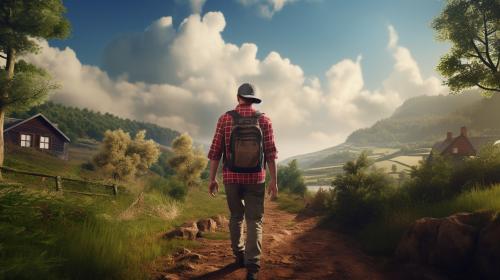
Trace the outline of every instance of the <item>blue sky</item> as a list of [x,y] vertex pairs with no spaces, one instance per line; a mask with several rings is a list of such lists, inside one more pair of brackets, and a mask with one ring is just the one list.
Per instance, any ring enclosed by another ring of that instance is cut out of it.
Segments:
[[[255,8],[243,6],[236,0],[207,0],[201,12],[220,11],[224,14],[227,24],[222,36],[228,42],[240,45],[245,42],[255,43],[259,48],[257,56],[261,59],[271,51],[276,51],[301,66],[306,75],[314,75],[322,78],[325,71],[334,63],[344,58],[354,59],[361,53],[363,57],[363,74],[368,88],[376,88],[391,69],[390,55],[386,50],[388,37],[386,25],[392,24],[398,31],[400,44],[411,50],[424,76],[435,75],[435,65],[440,56],[447,51],[449,45],[436,41],[430,23],[443,7],[443,1],[439,0],[359,0],[355,1],[343,0],[315,0],[297,1],[286,5],[271,18],[262,17]],[[102,52],[106,45],[115,38],[123,34],[142,31],[155,20],[164,16],[172,16],[176,27],[192,12],[187,0],[105,1],[88,0],[84,1],[69,0],[65,2],[73,30],[70,38],[63,41],[52,41],[51,45],[61,47],[68,46],[75,50],[82,63],[101,66]]]
[[[236,88],[243,82],[253,82],[263,101],[257,108],[272,118],[282,159],[295,154],[320,150],[343,142],[352,131],[370,126],[378,120],[388,117],[406,100],[421,95],[436,95],[449,93],[434,68],[440,57],[450,46],[436,41],[430,24],[443,8],[443,2],[436,0],[388,0],[368,1],[324,0],[212,0],[78,1],[65,1],[73,28],[72,37],[62,41],[41,42],[42,49],[38,55],[30,55],[28,60],[48,70],[62,86],[49,97],[53,101],[153,123],[189,133],[200,143],[210,143],[216,120],[220,114],[234,107]],[[199,12],[192,3],[204,4]]]

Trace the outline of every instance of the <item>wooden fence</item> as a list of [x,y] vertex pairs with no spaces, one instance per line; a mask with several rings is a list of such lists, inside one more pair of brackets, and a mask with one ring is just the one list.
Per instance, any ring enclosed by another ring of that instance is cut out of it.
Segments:
[[55,190],[59,192],[73,193],[77,194],[95,196],[112,196],[108,194],[103,193],[89,192],[80,191],[76,190],[64,189],[64,181],[69,182],[85,185],[92,185],[104,188],[105,189],[113,190],[112,191],[113,196],[118,196],[118,186],[115,184],[107,184],[99,182],[88,181],[84,180],[51,175],[41,173],[25,171],[15,169],[3,166],[5,167],[0,167],[0,170],[5,173],[9,173],[25,175],[35,177],[40,177],[44,179],[48,179],[54,181]]

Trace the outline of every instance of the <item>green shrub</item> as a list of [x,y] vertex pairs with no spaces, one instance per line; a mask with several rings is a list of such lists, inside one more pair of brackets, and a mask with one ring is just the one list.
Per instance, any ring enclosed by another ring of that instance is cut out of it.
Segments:
[[326,190],[322,188],[321,187],[318,191],[308,197],[308,204],[311,209],[317,212],[322,213],[326,213],[328,209],[330,209],[333,202],[334,194],[333,190]]
[[397,203],[388,203],[384,215],[373,221],[360,229],[355,235],[365,250],[371,254],[389,256],[393,254],[400,239],[409,226],[418,219],[426,217],[442,218],[460,212],[471,212],[489,210],[496,211],[500,211],[500,185],[495,185],[489,188],[482,187],[466,191],[453,198],[437,202],[408,202],[399,197]]
[[301,172],[299,168],[296,160],[292,160],[287,166],[278,166],[278,170],[277,174],[278,180],[278,185],[281,190],[287,190],[293,193],[298,194],[303,196],[306,192],[307,189]]
[[305,206],[305,202],[303,197],[296,194],[294,194],[287,192],[281,192],[277,200],[280,209],[291,213],[298,213],[303,210]]
[[184,200],[187,194],[187,189],[186,185],[179,180],[173,177],[167,179],[160,177],[156,177],[150,181],[150,188],[157,190],[164,195],[181,201]]
[[433,156],[432,160],[424,161],[420,166],[412,168],[411,175],[411,180],[407,181],[403,189],[408,192],[409,197],[414,201],[421,201],[432,202],[439,201],[455,197],[461,193],[472,189],[477,186],[487,188],[496,183],[500,183],[500,146],[486,145],[479,153],[477,157],[460,160],[453,160],[449,158],[438,156]]
[[424,161],[420,166],[412,168],[411,173],[411,180],[407,181],[403,188],[407,191],[410,198],[414,201],[424,201],[429,202],[442,200],[454,196],[460,192],[459,188],[453,187],[450,183],[453,173],[454,165],[446,158],[439,156],[434,156],[432,160]]
[[344,229],[350,230],[359,228],[382,216],[384,209],[386,203],[394,193],[394,180],[388,175],[381,170],[373,168],[369,169],[372,163],[369,160],[366,153],[362,153],[357,160],[347,162],[343,168],[345,173],[336,177],[333,183],[334,186],[330,217],[336,224],[342,225]]

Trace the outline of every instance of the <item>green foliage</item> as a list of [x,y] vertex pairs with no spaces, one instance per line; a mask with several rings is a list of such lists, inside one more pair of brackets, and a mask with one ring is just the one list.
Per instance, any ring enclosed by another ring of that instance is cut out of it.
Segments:
[[500,145],[486,145],[479,151],[478,156],[472,159],[465,160],[465,162],[454,170],[450,184],[456,186],[462,186],[462,189],[470,189],[479,186],[485,186],[487,187],[493,184],[500,183]]
[[304,195],[307,189],[303,178],[302,173],[298,167],[297,160],[293,160],[286,166],[279,166],[277,171],[278,185],[281,190],[285,190],[295,194]]
[[159,177],[151,180],[150,184],[150,188],[157,190],[164,195],[175,199],[183,201],[187,194],[187,187],[184,183],[173,177],[168,179],[163,178]]
[[154,162],[156,162],[159,156],[159,147],[153,140],[145,140],[145,131],[138,132],[133,140],[131,138],[129,134],[120,129],[113,131],[106,131],[100,152],[94,157],[94,161],[97,167],[100,167],[104,173],[111,175],[113,179],[122,180],[127,180],[135,176],[144,174]]
[[65,259],[57,254],[60,236],[58,236],[56,230],[63,226],[70,226],[76,222],[83,222],[88,216],[88,212],[82,212],[79,206],[45,195],[30,193],[17,188],[4,188],[0,192],[0,279],[11,279],[28,278],[32,279],[39,278],[49,279],[54,277],[54,269],[62,265]]
[[6,70],[0,68],[0,89],[9,89],[9,94],[2,96],[0,106],[11,111],[16,110],[21,111],[29,109],[32,106],[37,105],[44,101],[48,94],[48,93],[60,87],[56,83],[52,82],[50,77],[47,72],[33,65],[29,64],[22,60],[16,63],[16,67],[15,75],[10,79]]
[[151,139],[160,144],[168,146],[174,138],[180,134],[176,131],[153,124],[136,121],[128,119],[123,119],[108,113],[95,112],[91,110],[65,106],[51,102],[48,102],[34,107],[28,111],[15,111],[10,114],[11,117],[18,118],[27,118],[38,113],[42,113],[53,122],[58,124],[59,128],[72,139],[83,138],[89,138],[101,141],[106,130],[114,130],[121,129],[133,135],[137,134],[140,130],[145,130],[148,139]]
[[449,41],[453,44],[450,52],[442,57],[437,68],[447,79],[446,83],[453,92],[457,93],[464,89],[477,86],[488,92],[500,92],[500,74],[499,70],[500,50],[499,24],[500,20],[500,2],[496,0],[448,0],[444,9],[441,13],[433,22],[433,27],[437,32],[438,39]]
[[187,134],[183,134],[173,140],[172,145],[172,149],[174,154],[168,161],[171,167],[175,170],[176,176],[178,179],[184,182],[189,186],[196,184],[200,179],[202,172],[206,169],[208,161],[203,153],[200,149],[193,148],[193,143],[191,137]]
[[500,211],[500,185],[494,185],[489,188],[483,188],[466,191],[453,198],[437,202],[409,202],[403,199],[399,198],[399,200],[389,204],[383,216],[362,228],[358,231],[354,235],[360,242],[364,250],[371,254],[388,256],[392,256],[400,239],[409,226],[418,219],[426,217],[443,218],[458,212],[493,211]]
[[413,178],[404,186],[408,191],[411,198],[416,201],[439,201],[453,196],[458,193],[458,189],[451,185],[450,182],[453,172],[454,165],[446,158],[435,155],[434,154],[432,160],[424,161],[420,166],[412,168],[410,177]]
[[487,145],[482,148],[477,157],[458,161],[453,161],[448,158],[433,155],[432,160],[425,161],[420,166],[412,168],[411,175],[411,179],[403,186],[403,190],[408,192],[408,197],[413,201],[424,201],[428,202],[439,201],[451,198],[463,192],[480,186],[486,189],[493,184],[500,183],[500,146]]
[[302,211],[304,209],[305,205],[304,197],[300,195],[295,194],[287,192],[281,192],[278,197],[277,201],[279,208],[279,209],[292,213],[298,213]]
[[168,160],[172,155],[172,153],[168,151],[162,151],[160,155],[157,162],[152,165],[150,169],[154,172],[161,176],[166,178],[170,177],[175,174],[175,172],[170,165],[169,166]]
[[35,52],[38,48],[37,42],[32,38],[41,39],[61,39],[67,37],[70,32],[70,23],[64,16],[66,10],[63,4],[62,0],[46,0],[42,1],[22,0],[2,0],[0,7],[0,22],[2,22],[0,29],[0,51],[7,53],[10,47],[20,52]]
[[322,213],[326,212],[331,206],[333,202],[335,192],[331,190],[325,190],[321,188],[310,198],[309,203],[309,207],[313,210]]
[[331,217],[339,224],[343,226],[347,229],[356,229],[368,223],[381,216],[383,213],[385,203],[384,202],[393,192],[394,181],[391,177],[381,170],[373,168],[369,169],[372,163],[363,151],[356,160],[347,162],[344,166],[345,173],[337,176],[333,182],[334,189],[333,192],[333,201],[331,207]]

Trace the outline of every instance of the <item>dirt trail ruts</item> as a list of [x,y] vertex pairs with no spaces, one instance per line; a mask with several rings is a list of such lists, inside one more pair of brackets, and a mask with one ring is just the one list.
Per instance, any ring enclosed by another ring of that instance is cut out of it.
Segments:
[[[278,209],[277,203],[266,200],[264,221],[262,266],[258,279],[385,279],[392,278],[378,270],[372,259],[364,254],[346,237],[334,231],[315,227],[318,221],[317,217],[302,218]],[[188,270],[175,273],[170,273],[163,279],[245,279],[246,269],[238,269],[231,265],[234,261],[231,251],[229,240],[209,240],[200,238],[201,246],[192,251],[203,256],[202,260],[193,264],[194,270]]]

